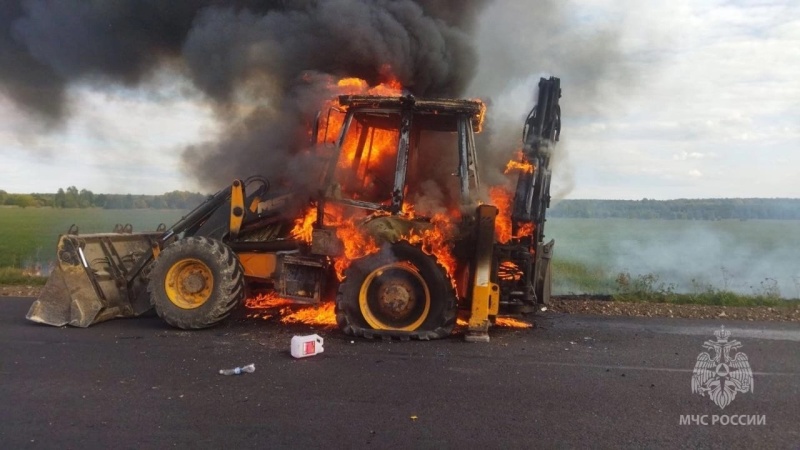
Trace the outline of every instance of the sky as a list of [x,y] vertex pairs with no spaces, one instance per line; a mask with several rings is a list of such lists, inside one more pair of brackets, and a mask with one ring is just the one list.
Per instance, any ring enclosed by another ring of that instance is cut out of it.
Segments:
[[[497,0],[488,4],[479,16],[473,39],[478,58],[475,73],[464,94],[488,101],[487,126],[493,133],[490,143],[502,149],[521,134],[522,121],[533,105],[538,77],[554,75],[561,78],[562,133],[553,168],[555,197],[581,199],[661,199],[729,197],[800,197],[800,1],[623,1],[583,0],[540,2]],[[108,80],[80,79],[70,84],[66,92],[69,113],[58,125],[45,124],[0,93],[0,189],[13,193],[52,192],[71,186],[99,193],[159,194],[173,190],[208,191],[201,181],[186,172],[181,155],[186,147],[216,140],[222,132],[221,120],[206,97],[177,67],[158,68],[137,85],[121,85]]]

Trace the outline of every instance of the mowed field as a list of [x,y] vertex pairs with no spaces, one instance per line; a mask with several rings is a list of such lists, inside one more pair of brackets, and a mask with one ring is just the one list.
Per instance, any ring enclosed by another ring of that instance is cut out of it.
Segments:
[[[555,294],[610,294],[616,291],[615,279],[621,271],[633,275],[654,274],[659,281],[679,292],[690,292],[710,286],[743,294],[763,294],[765,289],[778,288],[782,297],[800,298],[800,221],[773,220],[727,221],[648,220],[626,219],[567,219],[551,218],[545,226],[546,239],[556,239],[553,280]],[[57,237],[73,224],[77,225],[81,233],[110,232],[116,224],[132,224],[134,231],[154,231],[160,222],[171,226],[187,212],[183,210],[110,210],[96,209],[0,208],[0,267],[45,267],[54,260]]]

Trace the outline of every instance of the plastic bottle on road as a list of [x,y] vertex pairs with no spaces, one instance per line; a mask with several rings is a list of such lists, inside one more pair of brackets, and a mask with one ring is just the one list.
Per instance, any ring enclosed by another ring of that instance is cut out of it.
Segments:
[[218,372],[223,375],[238,375],[244,373],[252,373],[256,370],[254,364],[250,364],[243,367],[237,367],[233,369],[222,369]]

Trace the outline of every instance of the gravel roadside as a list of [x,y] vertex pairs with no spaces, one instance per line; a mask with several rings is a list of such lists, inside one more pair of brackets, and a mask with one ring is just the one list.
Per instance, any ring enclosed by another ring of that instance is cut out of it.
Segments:
[[[699,305],[687,305],[648,303],[632,303],[611,301],[609,297],[567,296],[555,296],[547,306],[550,311],[572,314],[582,314],[651,317],[668,317],[709,319],[724,318],[728,320],[800,322],[800,302],[794,307],[738,307]],[[0,286],[0,297],[36,297],[42,288],[41,286]]]
[[0,297],[37,297],[39,293],[43,286],[17,285],[0,285]]
[[742,307],[702,305],[685,305],[661,303],[635,303],[568,297],[554,297],[547,306],[548,310],[571,314],[583,314],[625,316],[712,319],[723,318],[727,320],[800,322],[800,300],[795,307],[770,307],[764,306]]

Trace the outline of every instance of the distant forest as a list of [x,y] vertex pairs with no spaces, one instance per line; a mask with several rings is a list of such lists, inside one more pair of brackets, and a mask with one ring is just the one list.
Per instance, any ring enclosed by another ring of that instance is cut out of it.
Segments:
[[85,189],[78,190],[75,186],[71,186],[66,189],[59,189],[57,193],[10,194],[0,189],[0,205],[9,205],[23,207],[86,208],[122,209],[193,209],[209,196],[201,194],[183,191],[174,191],[159,195],[105,194],[97,194]]
[[[556,203],[548,212],[548,217],[561,218],[607,218],[688,220],[767,219],[800,220],[800,199],[754,198],[656,200],[645,199],[639,200],[563,200]],[[60,188],[56,194],[10,194],[0,189],[0,204],[24,207],[131,209],[192,209],[204,201],[208,195],[183,191],[173,191],[161,195],[95,194],[90,191],[70,186],[65,190]]]
[[646,198],[641,200],[563,200],[554,205],[548,212],[548,217],[571,218],[609,218],[686,220],[771,219],[796,220],[800,219],[800,199],[755,198],[706,199],[651,200]]

